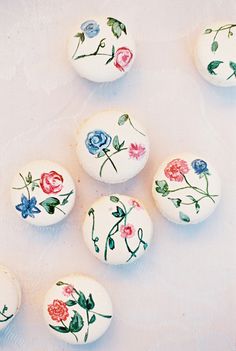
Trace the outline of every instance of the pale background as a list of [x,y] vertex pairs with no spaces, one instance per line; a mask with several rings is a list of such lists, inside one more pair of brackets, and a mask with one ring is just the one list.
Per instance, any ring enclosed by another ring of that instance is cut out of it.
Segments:
[[[235,21],[236,9],[236,0],[139,0],[135,1],[113,0],[0,0],[0,180],[0,249],[0,261],[18,274],[23,290],[22,309],[17,317],[0,336],[0,351],[62,351],[66,350],[103,351],[236,351],[236,290],[235,175],[235,138],[236,88],[216,88],[203,81],[195,69],[192,58],[192,51],[196,34],[201,26],[216,20]],[[150,160],[144,171],[133,180],[118,186],[107,186],[91,179],[79,168],[75,152],[75,132],[79,121],[93,113],[106,108],[123,108],[133,114],[147,126],[152,144]],[[84,214],[91,202],[101,195],[113,192],[121,192],[139,197],[147,204],[155,224],[155,235],[149,252],[136,263],[127,267],[105,266],[90,255],[83,242],[81,235],[81,225]],[[223,198],[217,210],[211,218],[200,225],[184,227],[172,224],[163,219],[154,206],[151,195],[151,181],[156,168],[166,156],[185,150],[201,154],[211,161],[219,171],[223,185]],[[104,337],[94,344],[85,346],[68,346],[49,335],[44,323],[41,310],[44,295],[53,282],[62,276],[75,270],[95,277],[107,288],[113,300],[115,317],[110,329]],[[71,67],[67,59],[67,40],[81,16],[92,18],[93,14],[117,17],[130,25],[137,42],[137,58],[132,70],[122,80],[108,84],[95,84],[81,79]],[[44,229],[32,227],[19,219],[10,205],[9,196],[10,181],[18,168],[30,160],[46,158],[60,163],[66,167],[77,181],[78,196],[76,205],[72,213],[63,223]]]

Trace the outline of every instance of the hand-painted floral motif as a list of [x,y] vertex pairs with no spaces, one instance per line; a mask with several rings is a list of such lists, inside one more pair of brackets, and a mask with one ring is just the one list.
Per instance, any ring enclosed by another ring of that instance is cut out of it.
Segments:
[[8,308],[7,305],[4,305],[2,309],[0,311],[0,323],[3,322],[5,322],[12,318],[14,316],[13,314],[9,315],[7,315]]
[[95,155],[102,151],[108,148],[112,140],[112,139],[105,131],[99,130],[95,130],[89,133],[88,134],[85,143],[88,150],[92,155]]
[[[92,20],[88,20],[82,24],[80,28],[83,32],[79,32],[74,36],[78,39],[78,43],[75,51],[72,57],[75,60],[97,55],[106,57],[104,64],[108,64],[114,60],[114,66],[118,69],[123,72],[127,68],[133,57],[133,53],[129,48],[125,47],[121,47],[116,50],[114,45],[112,44],[111,53],[103,52],[100,51],[106,47],[106,38],[102,38],[94,52],[88,54],[76,55],[78,51],[80,45],[85,41],[85,37],[89,38],[89,39],[93,38],[99,34],[100,30],[100,26],[96,21]],[[122,33],[127,34],[125,25],[121,22],[113,18],[108,17],[107,25],[111,27],[112,32],[118,40]]]
[[43,192],[47,194],[58,193],[62,190],[63,186],[63,178],[61,175],[54,171],[50,171],[52,172],[42,174],[40,180],[40,185]]
[[[78,290],[70,284],[65,282],[60,281],[55,284],[58,286],[62,286],[63,288],[62,295],[66,290],[66,286],[71,292],[70,299],[66,301],[59,300],[55,300],[50,304],[48,306],[48,312],[52,320],[62,324],[60,325],[55,325],[49,324],[50,327],[57,332],[62,333],[71,333],[75,338],[78,343],[78,338],[77,333],[82,332],[86,328],[84,336],[84,342],[86,343],[88,339],[89,334],[89,330],[92,324],[96,322],[97,318],[106,318],[110,319],[113,316],[99,313],[96,311],[94,311],[95,306],[95,302],[91,293],[87,298],[82,291]],[[70,321],[66,324],[65,322],[67,321],[70,316]]]
[[[103,169],[108,161],[116,173],[118,173],[117,167],[113,161],[113,156],[122,151],[128,150],[128,155],[129,153],[130,158],[138,160],[143,157],[146,151],[145,147],[143,145],[135,143],[131,143],[129,147],[126,147],[124,139],[121,143],[117,134],[112,138],[108,133],[103,130],[98,129],[88,133],[85,142],[86,147],[89,153],[96,156],[98,159],[102,158],[106,158],[101,165],[99,173],[99,176],[102,177]],[[146,136],[141,132],[135,128],[128,114],[123,114],[125,115],[120,116],[118,120],[118,125],[123,126],[127,122],[129,122],[130,126],[141,135]]]
[[142,208],[139,202],[133,199],[130,199],[129,204],[137,209],[141,209]]
[[81,25],[81,29],[88,38],[94,38],[100,32],[100,28],[96,21],[92,20],[87,20]]
[[[137,209],[137,201],[128,209],[123,202],[115,195],[110,196],[110,201],[116,204],[116,209],[112,213],[112,215],[116,221],[108,233],[106,238],[104,250],[104,260],[107,261],[108,259],[108,252],[115,250],[116,246],[115,239],[115,235],[120,232],[120,235],[124,240],[125,245],[130,256],[129,257],[126,262],[128,262],[137,256],[137,252],[141,249],[141,245],[145,251],[149,245],[143,240],[143,230],[140,226],[137,230],[132,223],[126,223],[130,213],[135,209]],[[95,211],[92,207],[87,214],[92,217],[92,223],[91,238],[93,242],[96,254],[100,252],[101,247],[99,247],[99,236],[94,237],[95,229]],[[138,240],[138,244],[133,249],[130,242],[128,241],[137,235]]]
[[[184,192],[183,196],[175,197],[168,197],[168,201],[169,199],[177,209],[184,206],[194,206],[197,215],[200,210],[200,202],[204,199],[208,199],[214,203],[215,203],[215,197],[220,196],[215,194],[214,195],[209,193],[209,181],[208,177],[210,176],[207,163],[201,159],[196,159],[191,162],[191,166],[195,174],[199,175],[199,178],[205,178],[205,186],[203,189],[198,187],[191,184],[186,175],[190,170],[190,168],[187,161],[179,159],[175,159],[168,163],[164,171],[165,176],[172,181],[182,182],[186,183],[182,187],[175,189],[171,189],[168,184],[166,180],[155,180],[156,189],[155,187],[156,192],[162,195],[163,198],[175,192]],[[189,223],[191,220],[189,216],[183,212],[179,210],[179,218],[184,222]],[[191,190],[192,194],[196,193],[196,197],[190,194],[185,195],[186,189]]]
[[48,305],[48,312],[52,320],[59,322],[62,321],[66,321],[69,316],[68,307],[67,309],[66,303],[60,300],[54,300],[52,304]]
[[164,171],[166,177],[170,179],[172,181],[182,182],[184,178],[183,177],[184,174],[188,173],[189,170],[187,162],[183,160],[179,159],[175,159],[170,162],[167,165]]
[[209,175],[208,167],[206,162],[204,160],[198,159],[194,159],[196,160],[192,161],[191,165],[194,170],[196,174],[200,175],[201,174],[207,174]]
[[121,48],[117,49],[116,54],[115,52],[114,63],[115,67],[119,69],[120,71],[124,71],[125,69],[129,64],[133,57],[133,54],[129,48],[125,47],[119,47]]
[[21,203],[17,205],[16,204],[16,209],[21,212],[22,217],[25,219],[29,216],[33,218],[35,217],[35,214],[37,214],[41,212],[41,211],[37,206],[36,208],[37,201],[35,197],[34,196],[29,199],[23,194],[22,193],[21,199]]
[[63,295],[67,297],[69,297],[74,291],[74,287],[71,285],[65,285],[63,289]]
[[133,225],[132,224],[128,224],[124,225],[122,224],[120,227],[120,231],[122,239],[123,238],[132,238],[135,234],[135,229]]
[[30,171],[29,171],[27,176],[24,177],[20,172],[19,175],[23,182],[23,187],[13,187],[14,190],[18,190],[22,191],[26,190],[26,194],[22,193],[21,198],[21,203],[15,206],[16,210],[21,212],[22,217],[25,219],[29,216],[35,219],[35,215],[41,213],[41,209],[37,206],[41,206],[47,213],[51,215],[55,213],[55,209],[61,212],[65,215],[66,214],[61,208],[69,202],[69,197],[74,193],[72,189],[69,193],[59,194],[58,197],[48,197],[39,203],[36,198],[36,196],[31,196],[35,189],[42,189],[43,193],[50,194],[56,194],[60,193],[63,187],[63,177],[55,171],[46,172],[41,174],[40,178],[34,180]]
[[129,153],[130,158],[138,160],[144,156],[146,152],[146,150],[144,146],[140,144],[135,143],[131,143],[129,147],[128,153]]
[[[218,35],[221,33],[227,32],[227,35],[228,39],[232,38],[234,34],[232,30],[232,29],[236,27],[236,24],[227,24],[215,29],[207,28],[204,33],[205,34],[214,34],[211,44],[211,51],[215,54],[219,47],[219,42],[217,39]],[[224,61],[218,60],[214,60],[209,63],[207,67],[208,72],[212,75],[216,75],[218,74],[214,71],[222,64],[224,64]],[[225,79],[228,80],[232,78],[232,77],[236,77],[236,63],[232,61],[229,62],[229,67],[232,69],[233,73]]]

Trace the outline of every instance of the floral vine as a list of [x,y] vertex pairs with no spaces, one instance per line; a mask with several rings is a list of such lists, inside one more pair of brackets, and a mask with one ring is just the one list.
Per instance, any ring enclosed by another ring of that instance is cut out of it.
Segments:
[[1,311],[0,309],[0,324],[1,322],[5,322],[7,321],[13,317],[13,314],[7,316],[6,313],[8,310],[8,308],[5,304],[2,309]]

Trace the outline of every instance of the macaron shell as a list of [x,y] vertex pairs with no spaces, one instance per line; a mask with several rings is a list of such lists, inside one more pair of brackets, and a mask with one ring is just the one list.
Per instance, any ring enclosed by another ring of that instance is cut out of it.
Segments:
[[72,209],[75,201],[75,186],[72,178],[68,172],[63,167],[56,163],[45,160],[37,160],[28,164],[18,171],[12,183],[11,194],[12,203],[17,214],[24,220],[32,224],[40,226],[45,226],[54,224],[64,219]]
[[73,66],[80,75],[82,77],[95,82],[106,82],[115,80],[123,76],[132,66],[135,56],[135,43],[126,25],[121,20],[109,17],[91,18],[87,18],[81,21],[75,29],[69,42],[69,59]]
[[[104,111],[93,116],[82,123],[78,131],[77,142],[77,154],[81,165],[86,172],[92,177],[100,181],[108,183],[119,183],[124,182],[138,174],[144,168],[149,156],[149,140],[146,133],[140,123],[130,115],[124,111]],[[100,146],[94,142],[96,138],[103,138],[103,146],[98,147],[96,151],[93,147]],[[102,152],[105,147],[107,155]]]
[[86,344],[94,341],[101,337],[109,327],[113,313],[111,300],[107,292],[102,285],[92,278],[82,275],[74,273],[59,280],[53,285],[46,295],[43,309],[45,321],[50,331],[53,335],[66,342],[72,344]]
[[222,22],[220,23],[214,23],[202,29],[197,41],[195,52],[195,59],[196,65],[201,75],[209,82],[215,85],[220,86],[227,87],[236,85],[236,63],[236,24],[231,25],[235,26],[230,28],[231,22]]
[[102,262],[115,265],[122,264],[127,264],[133,262],[144,254],[147,250],[150,244],[153,232],[153,227],[151,219],[148,213],[141,202],[135,198],[118,194],[113,195],[104,196],[97,200],[88,210],[83,225],[83,236],[86,244],[91,253]]
[[208,161],[201,157],[188,153],[184,153],[170,157],[162,163],[155,174],[152,189],[153,197],[158,208],[163,215],[169,220],[178,224],[195,224],[201,222],[211,215],[220,201],[221,195],[221,186],[219,177],[216,171]]
[[19,284],[14,274],[9,271],[6,267],[0,265],[0,286],[1,290],[0,297],[0,330],[5,328],[13,319],[17,313],[19,309],[21,302],[21,292]]

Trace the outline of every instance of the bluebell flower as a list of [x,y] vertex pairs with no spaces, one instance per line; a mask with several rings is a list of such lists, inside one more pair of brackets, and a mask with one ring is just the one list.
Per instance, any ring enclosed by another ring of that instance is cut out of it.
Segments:
[[30,198],[32,199],[27,199],[27,197],[23,194],[22,193],[21,199],[21,203],[15,206],[17,210],[21,212],[21,214],[24,219],[28,217],[29,216],[33,218],[35,217],[34,214],[37,214],[41,212],[41,210],[40,209],[36,207],[37,201],[35,197]]
[[88,134],[85,143],[87,148],[90,153],[94,155],[105,149],[110,145],[112,138],[105,132],[101,130],[95,130],[89,133]]
[[204,160],[200,159],[194,159],[196,160],[192,161],[191,165],[195,172],[195,173],[199,175],[203,173],[208,173],[208,168],[207,164]]
[[96,36],[100,31],[100,28],[96,21],[92,20],[88,20],[82,24],[80,28],[88,38],[92,38]]

